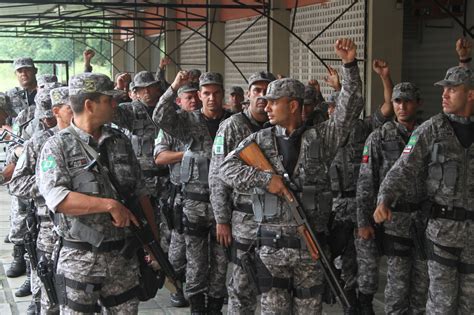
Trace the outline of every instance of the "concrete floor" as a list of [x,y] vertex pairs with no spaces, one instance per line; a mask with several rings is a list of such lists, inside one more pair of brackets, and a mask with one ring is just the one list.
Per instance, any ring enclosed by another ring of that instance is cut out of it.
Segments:
[[[8,269],[12,259],[11,255],[13,244],[3,243],[4,236],[8,233],[9,225],[10,197],[5,186],[0,186],[0,280],[0,315],[15,315],[26,314],[26,310],[30,302],[31,296],[20,298],[15,297],[14,293],[19,286],[24,282],[25,276],[17,278],[7,278],[4,271]],[[175,308],[169,305],[169,292],[165,289],[161,289],[155,298],[146,302],[140,303],[139,310],[139,314],[147,315],[176,314],[174,315],[189,314],[189,308]],[[380,289],[374,300],[374,307],[377,314],[383,314],[383,290]],[[337,305],[332,306],[324,305],[323,314],[342,314],[341,308]],[[381,272],[381,280],[380,287],[384,289],[385,275],[385,264],[383,264]],[[226,314],[226,306],[222,313]]]

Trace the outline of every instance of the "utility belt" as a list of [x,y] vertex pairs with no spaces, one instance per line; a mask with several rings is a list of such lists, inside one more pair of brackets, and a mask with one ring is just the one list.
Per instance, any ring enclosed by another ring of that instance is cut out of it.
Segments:
[[394,212],[410,213],[418,211],[421,209],[421,205],[417,203],[401,202],[397,202],[396,206],[391,210]]
[[356,191],[340,191],[334,190],[332,191],[333,197],[348,198],[355,198],[356,196]]
[[39,215],[38,217],[37,215],[37,220],[39,224],[46,222],[52,222],[52,221],[51,217],[47,216]]
[[255,252],[255,245],[254,245],[250,243],[243,243],[239,242],[234,239],[231,246],[230,251],[230,260],[235,264],[243,268],[241,259],[239,258],[237,254],[237,249],[246,253],[250,253],[253,255]]
[[254,214],[253,209],[253,208],[252,204],[242,203],[237,203],[235,204],[234,205],[233,210],[236,211],[242,212],[248,214]]
[[[278,232],[267,230],[262,226],[257,233],[257,247],[266,246],[278,249],[283,248],[303,249],[307,249],[306,242],[297,235],[293,236],[288,236]],[[327,243],[326,236],[324,233],[316,233],[316,237],[322,246],[323,246]]]
[[186,190],[186,187],[183,191],[183,198],[186,199],[197,201],[205,202],[209,203],[210,202],[209,193],[202,193],[190,192]]
[[207,238],[212,227],[192,222],[191,223],[188,219],[186,215],[184,215],[183,218],[184,233],[187,235],[203,238]]
[[158,177],[164,177],[168,175],[169,175],[169,168],[163,168],[161,169],[155,169],[147,170],[143,170],[142,173],[145,178]]
[[468,210],[458,207],[454,207],[450,209],[448,206],[443,206],[435,203],[432,205],[430,217],[434,219],[439,218],[447,219],[457,221],[474,220],[474,211]]

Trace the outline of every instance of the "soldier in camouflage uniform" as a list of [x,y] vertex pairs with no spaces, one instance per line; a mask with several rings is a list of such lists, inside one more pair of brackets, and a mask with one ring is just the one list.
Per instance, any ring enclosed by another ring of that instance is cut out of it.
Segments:
[[[53,224],[49,216],[49,212],[45,204],[43,197],[39,194],[35,175],[36,161],[40,153],[41,148],[45,141],[55,133],[56,120],[51,109],[50,89],[40,89],[37,94],[35,99],[36,105],[36,111],[35,115],[43,124],[44,130],[36,133],[25,143],[23,151],[19,158],[12,178],[9,184],[10,193],[18,198],[31,199],[35,202],[35,213],[29,214],[27,221],[28,228],[32,234],[36,227],[34,226],[37,220],[39,230],[37,235],[38,239],[36,240],[38,261],[46,254],[50,260],[53,247],[57,239],[52,230]],[[40,313],[41,285],[40,281],[35,272],[31,272],[31,291],[33,294],[32,306],[29,310],[29,314]],[[58,313],[59,309],[51,309],[45,308],[45,314]],[[31,267],[35,271],[37,267],[36,265]],[[30,258],[33,254],[28,252]]]
[[[8,120],[12,117],[16,116],[16,112],[14,111],[9,97],[5,94],[0,92],[0,128],[5,129],[11,130],[10,126],[7,125]],[[4,184],[4,183],[9,181],[13,172],[15,165],[13,164],[9,164],[3,168],[0,172],[0,184]],[[8,233],[5,240],[10,243]],[[4,131],[0,129],[2,132]]]
[[[230,115],[221,108],[224,96],[222,75],[213,72],[203,73],[200,78],[200,89],[198,94],[203,104],[202,109],[191,112],[176,112],[174,101],[177,92],[180,87],[188,82],[189,76],[186,71],[180,71],[170,87],[161,98],[153,114],[154,121],[166,132],[179,141],[188,144],[188,148],[184,154],[181,164],[180,179],[183,186],[183,205],[187,262],[186,271],[186,289],[191,305],[191,313],[196,314],[220,314],[224,299],[227,262],[223,247],[218,244],[211,232],[215,231],[213,211],[209,199],[208,171],[213,142],[220,122]],[[207,308],[204,302],[207,293]]]
[[269,120],[265,111],[266,100],[262,98],[266,93],[267,85],[276,79],[272,73],[262,71],[252,74],[248,80],[249,86],[247,94],[250,101],[249,107],[242,112],[232,116],[221,124],[216,136],[210,167],[210,177],[211,202],[216,220],[217,238],[221,245],[230,247],[233,265],[232,274],[228,287],[229,300],[228,307],[228,314],[247,314],[254,313],[256,309],[258,292],[254,282],[242,267],[241,256],[246,253],[254,254],[257,231],[257,226],[253,215],[251,195],[242,194],[228,186],[219,178],[219,169],[226,155],[237,147],[240,142],[251,134],[263,128],[264,123]]
[[392,203],[407,194],[412,193],[410,183],[416,180],[421,182],[426,190],[429,201],[427,205],[430,211],[426,232],[428,252],[429,293],[426,308],[426,314],[474,314],[473,290],[474,284],[474,225],[474,144],[474,73],[470,69],[458,66],[449,69],[444,79],[435,84],[443,87],[442,101],[443,113],[434,116],[415,130],[398,160],[387,174],[379,190],[378,203],[374,216],[376,222],[392,221],[395,215],[390,209]]
[[313,85],[305,85],[305,94],[302,115],[303,120],[307,126],[314,126],[328,119],[327,111],[323,111],[319,106],[321,102],[320,98],[320,94]]
[[228,99],[228,103],[224,105],[224,108],[229,111],[233,113],[238,113],[242,111],[242,104],[241,104],[244,100],[244,93],[243,89],[239,86],[232,86],[230,89],[229,97]]
[[381,107],[376,110],[373,115],[356,121],[347,140],[338,150],[329,171],[333,196],[332,218],[330,222],[330,245],[333,259],[336,259],[338,269],[341,269],[341,278],[344,282],[344,289],[352,307],[344,310],[346,314],[357,314],[357,298],[356,294],[357,282],[357,270],[356,251],[354,243],[354,236],[356,224],[357,205],[356,200],[356,187],[364,144],[367,137],[373,129],[378,128],[394,114],[390,96],[393,87],[387,63],[376,59],[373,64],[374,70],[380,75],[384,88],[385,100]]
[[376,197],[381,183],[388,171],[399,157],[411,134],[417,126],[416,119],[417,111],[421,104],[420,94],[418,89],[413,83],[406,82],[395,85],[391,98],[396,116],[396,121],[388,122],[378,129],[371,133],[366,142],[364,148],[357,189],[357,205],[358,237],[357,241],[359,268],[359,283],[361,311],[365,314],[373,313],[372,304],[373,294],[377,291],[379,255],[383,254],[387,255],[387,284],[385,290],[385,312],[391,314],[424,314],[428,284],[426,261],[421,252],[422,248],[415,246],[417,238],[417,232],[423,229],[423,217],[420,204],[426,194],[423,186],[416,178],[412,178],[406,194],[391,205],[395,213],[391,222],[386,222],[384,226],[384,233],[377,234],[378,242],[383,243],[383,253],[377,253],[374,227],[372,225],[371,214],[376,204]]
[[[167,168],[162,166],[157,166],[154,162],[154,142],[158,134],[159,130],[158,126],[154,123],[151,117],[154,109],[162,93],[159,81],[155,80],[153,73],[145,71],[142,71],[136,74],[133,81],[137,99],[130,103],[124,103],[120,104],[116,111],[116,115],[113,122],[118,126],[125,129],[125,133],[129,135],[133,148],[141,167],[146,186],[150,193],[152,202],[154,206],[157,224],[161,223],[159,207],[160,198],[166,198],[168,177],[169,172]],[[163,249],[167,251],[168,246],[167,241],[167,237],[163,235],[162,240]]]
[[[183,282],[185,281],[186,265],[186,250],[183,226],[183,213],[182,196],[180,178],[180,171],[181,161],[187,146],[186,144],[172,137],[167,133],[161,129],[155,142],[155,147],[154,151],[155,161],[156,165],[168,165],[170,170],[170,191],[168,205],[172,211],[171,220],[173,221],[171,225],[172,229],[168,255],[171,264]],[[180,109],[179,111],[191,112],[198,109],[200,102],[197,95],[198,84],[190,83],[179,88],[177,95],[176,102]],[[172,306],[179,307],[187,306],[188,304],[184,297],[183,292],[170,293],[170,299]]]
[[[103,125],[112,121],[114,113],[112,96],[116,95],[112,81],[103,74],[84,73],[71,78],[69,85],[70,104],[74,113],[74,119],[70,126],[60,131],[45,142],[37,166],[39,192],[44,198],[48,209],[54,212],[56,229],[61,239],[55,279],[61,314],[91,313],[95,312],[133,314],[138,314],[138,301],[136,294],[138,283],[138,257],[127,258],[121,251],[131,234],[127,226],[139,223],[131,211],[119,202],[116,190],[112,187],[110,178],[113,177],[118,184],[117,190],[127,192],[138,197],[148,219],[153,217],[153,211],[142,177],[140,167],[129,140],[123,133]],[[154,236],[159,236],[156,227],[152,225]]]
[[[246,138],[239,146],[227,156],[221,166],[220,173],[223,180],[237,191],[252,195],[252,201],[255,220],[258,224],[256,257],[258,282],[262,292],[261,303],[262,314],[322,314],[322,294],[324,287],[324,276],[320,265],[313,261],[307,248],[297,232],[292,213],[283,198],[288,196],[288,191],[283,181],[285,177],[294,193],[299,196],[309,222],[320,241],[325,243],[332,198],[328,171],[329,165],[337,150],[344,140],[363,107],[359,70],[355,61],[356,49],[352,41],[347,39],[341,39],[336,41],[335,50],[344,63],[343,72],[343,86],[336,111],[332,119],[308,129],[302,122],[302,110],[304,95],[304,85],[299,81],[287,78],[270,82],[265,98],[269,101],[265,109],[274,127],[261,130]],[[260,171],[243,163],[235,153],[254,140],[272,165],[276,174]]]
[[56,75],[52,74],[45,74],[41,75],[38,75],[37,80],[37,85],[39,89],[45,88],[48,85],[53,84],[58,82],[58,79]]
[[[13,64],[14,70],[20,86],[12,89],[6,92],[10,99],[14,110],[19,115],[11,122],[13,132],[24,139],[28,138],[32,135],[25,131],[29,121],[33,120],[35,110],[34,101],[37,91],[37,85],[36,76],[37,70],[31,58],[19,58],[14,60]],[[29,202],[12,196],[11,201],[10,232],[10,241],[14,244],[13,259],[11,266],[6,272],[7,277],[17,277],[23,275],[26,270],[26,264],[24,258],[25,250],[23,242],[23,236],[26,231],[25,218],[27,210],[29,207]],[[8,148],[6,164],[11,166],[15,164],[21,151],[21,146],[16,145],[12,145]],[[17,213],[21,214],[18,218],[12,214]]]

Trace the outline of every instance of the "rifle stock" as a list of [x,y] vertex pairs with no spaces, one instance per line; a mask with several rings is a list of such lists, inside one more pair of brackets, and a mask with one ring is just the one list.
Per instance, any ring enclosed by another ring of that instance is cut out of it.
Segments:
[[[285,199],[291,210],[294,219],[297,225],[297,231],[304,240],[312,258],[315,261],[319,261],[322,267],[326,279],[331,289],[343,306],[347,308],[351,306],[336,276],[332,267],[332,264],[325,255],[321,245],[312,230],[306,217],[304,210],[291,190],[288,189],[289,197],[285,193]],[[276,174],[272,166],[256,142],[252,141],[237,152],[240,159],[248,165],[265,172]]]

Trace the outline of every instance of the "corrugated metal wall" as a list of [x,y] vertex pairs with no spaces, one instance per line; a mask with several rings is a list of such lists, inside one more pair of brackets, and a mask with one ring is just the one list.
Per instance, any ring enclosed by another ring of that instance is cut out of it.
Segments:
[[[322,58],[337,58],[334,52],[333,46],[336,38],[347,37],[355,39],[358,47],[358,59],[364,59],[365,41],[365,1],[360,1],[347,12],[342,17],[311,44],[311,48]],[[309,42],[353,2],[352,0],[341,0],[337,1],[333,1],[327,4],[321,4],[302,7],[296,10],[296,20],[294,30],[305,42]],[[324,76],[327,74],[327,70],[319,60],[299,41],[294,36],[290,36],[290,76],[300,80],[306,84],[309,79],[317,79],[321,84],[323,95],[328,95],[331,90],[323,81]],[[326,61],[328,65],[335,66],[337,70],[341,63],[340,61]],[[364,65],[361,61],[359,65],[363,82],[364,82]],[[294,13],[293,9],[292,18]]]
[[[230,46],[226,50],[226,52],[238,66],[247,79],[251,73],[262,70],[267,70],[267,18],[262,18],[257,22]],[[248,87],[241,75],[232,63],[226,57],[225,64],[225,73],[224,78],[227,98],[230,87],[235,85],[240,86],[246,91]],[[258,17],[230,21],[225,24],[225,43],[226,47],[232,41]],[[252,61],[254,63],[239,63]]]
[[[195,68],[199,69],[204,72],[206,69],[206,42],[205,38],[188,29],[183,29],[180,34],[180,42],[186,41],[180,48],[180,64],[183,69],[190,69]],[[205,35],[205,26],[200,31],[201,34]]]
[[[454,66],[458,64],[458,58],[455,49],[455,45],[456,39],[462,36],[462,29],[452,18],[438,19],[429,19],[417,18],[413,15],[409,0],[405,3],[404,13],[404,36],[403,59],[402,80],[412,82],[418,85],[421,91],[424,100],[423,111],[423,117],[426,118],[435,114],[441,112],[441,99],[442,89],[438,87],[433,86],[433,83],[442,79],[449,67]],[[468,5],[467,24],[470,29],[474,24],[474,5]]]

